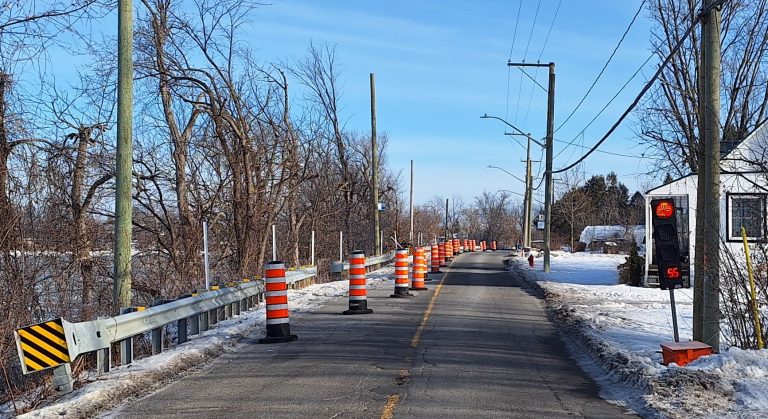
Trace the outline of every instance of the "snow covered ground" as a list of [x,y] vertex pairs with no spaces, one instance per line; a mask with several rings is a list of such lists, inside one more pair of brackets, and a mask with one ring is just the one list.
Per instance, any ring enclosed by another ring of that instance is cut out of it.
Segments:
[[[721,348],[721,354],[703,357],[682,368],[672,364],[668,367],[661,364],[660,343],[673,340],[672,318],[668,291],[650,288],[639,288],[619,284],[617,267],[626,257],[619,255],[574,254],[553,252],[550,273],[542,272],[542,258],[536,258],[534,269],[529,269],[520,257],[515,268],[521,271],[545,293],[548,304],[561,325],[561,330],[573,340],[572,353],[586,365],[590,359],[596,361],[599,367],[590,371],[603,388],[603,396],[628,405],[643,416],[679,418],[690,417],[768,417],[768,351],[743,351],[736,348]],[[692,340],[692,289],[677,289],[675,293],[680,341]]]
[[[616,268],[625,258],[618,255],[573,254],[553,252],[551,273],[541,272],[542,258],[536,258],[535,269],[529,269],[523,258],[515,258],[514,269],[523,274],[545,294],[547,303],[565,336],[573,355],[603,388],[603,397],[628,406],[644,417],[728,417],[737,418],[768,417],[768,351],[742,351],[734,348],[724,349],[722,354],[702,358],[681,369],[673,364],[668,367],[661,364],[660,343],[673,340],[669,293],[658,289],[645,289],[617,284],[618,272]],[[265,313],[263,307],[245,315],[225,321],[179,348],[170,349],[159,355],[142,359],[127,367],[116,368],[106,376],[89,376],[85,385],[49,406],[43,407],[21,417],[91,417],[127,398],[152,391],[188,372],[191,365],[198,365],[226,351],[233,351],[242,335],[261,336]],[[346,294],[348,285],[345,280],[288,291],[293,316],[313,310],[332,298]],[[692,290],[677,290],[676,295],[681,341],[691,340]],[[369,275],[371,287],[392,287],[392,268],[388,267]],[[1,406],[0,415],[11,415],[10,406]]]

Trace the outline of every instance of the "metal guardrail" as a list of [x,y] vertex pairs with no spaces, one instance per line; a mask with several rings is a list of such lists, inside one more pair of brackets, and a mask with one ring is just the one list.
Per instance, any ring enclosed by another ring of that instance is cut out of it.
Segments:
[[[133,362],[133,337],[147,333],[151,334],[152,354],[160,353],[163,349],[165,326],[176,323],[177,329],[177,340],[179,344],[186,342],[188,337],[207,330],[221,320],[228,319],[257,306],[263,301],[265,288],[263,281],[243,282],[235,286],[203,292],[199,294],[116,316],[76,323],[60,319],[26,327],[15,331],[18,353],[24,374],[54,368],[54,388],[63,393],[72,391],[73,382],[70,363],[79,355],[93,352],[97,352],[97,373],[109,372],[111,366],[111,348],[113,344],[120,344],[120,364],[125,365]],[[295,284],[317,275],[317,267],[286,271],[286,282],[292,289]],[[378,265],[393,260],[393,253],[366,259],[366,266]],[[343,269],[348,269],[348,263],[334,262],[341,264]]]
[[[382,255],[369,257],[366,257],[366,267],[377,265],[385,263],[390,262],[394,259],[394,252],[389,252]],[[332,273],[339,273],[349,270],[349,261],[334,261],[336,262],[331,262],[330,271]]]

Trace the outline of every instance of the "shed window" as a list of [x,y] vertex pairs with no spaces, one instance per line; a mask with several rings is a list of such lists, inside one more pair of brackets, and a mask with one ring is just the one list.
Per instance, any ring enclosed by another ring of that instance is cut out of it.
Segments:
[[748,239],[753,240],[764,240],[766,237],[766,202],[765,195],[731,195],[729,200],[730,224],[730,239],[741,239],[741,226],[745,227]]

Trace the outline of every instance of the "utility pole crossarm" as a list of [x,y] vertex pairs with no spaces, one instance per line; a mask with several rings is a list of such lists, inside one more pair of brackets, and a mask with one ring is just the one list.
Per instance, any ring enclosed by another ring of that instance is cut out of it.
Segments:
[[554,66],[554,62],[546,63],[528,63],[522,62],[518,63],[509,61],[507,64],[508,66],[523,67],[547,67]]

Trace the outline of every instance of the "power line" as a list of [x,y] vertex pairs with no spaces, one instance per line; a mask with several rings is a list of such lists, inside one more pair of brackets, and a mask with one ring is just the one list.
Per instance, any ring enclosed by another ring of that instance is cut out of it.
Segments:
[[518,9],[516,17],[515,25],[513,34],[512,45],[510,49],[509,60],[511,60],[514,48],[514,46],[516,38],[517,29],[518,29],[520,13],[522,4],[522,0],[519,1]]
[[[564,168],[552,171],[552,173],[560,173],[568,170],[575,166],[584,160],[595,151],[598,147],[604,143],[607,139],[637,105],[646,92],[648,91],[672,58],[679,50],[682,46],[684,42],[698,24],[704,12],[701,12],[694,20],[674,47],[670,51],[653,76],[646,84],[630,105],[602,138],[586,153],[576,161],[570,165]],[[722,0],[713,4],[712,7],[718,6],[727,0]]]
[[[604,154],[630,158],[638,158],[654,160],[667,160],[661,158],[642,155],[640,156],[630,155],[613,152],[606,151],[602,150],[597,150],[595,151]],[[563,140],[556,140],[554,141],[562,143],[566,143],[570,146],[574,146],[583,149],[588,149],[589,147],[584,145],[576,144]],[[581,134],[577,137],[577,138],[581,137]]]
[[[533,21],[531,26],[531,30],[529,36],[523,56],[523,63],[526,60],[532,38],[536,25],[541,4],[541,0],[539,0],[537,6]],[[518,95],[516,111],[515,118],[515,123],[517,123],[517,119],[519,115],[519,106],[522,87],[522,83],[523,79],[521,74],[519,86],[518,91]],[[526,121],[527,119],[527,114],[530,108],[530,99],[529,101],[528,109],[526,112]]]
[[531,27],[531,31],[529,37],[523,57],[523,61],[525,61],[528,52],[537,21],[538,16],[541,4],[541,0],[539,0],[538,3],[533,22]]
[[559,0],[558,4],[548,31],[544,42],[541,51],[537,60],[540,61],[549,39],[555,22],[562,4],[562,0]]
[[[537,60],[540,61],[551,33],[553,27],[560,9],[561,4],[562,0],[560,1],[554,14],[548,32]],[[528,104],[523,122],[523,126],[527,124],[527,120],[530,114],[530,110],[534,91],[534,86],[531,87]],[[534,83],[538,84],[537,79],[539,69],[540,68],[536,67],[533,79]],[[538,16],[538,5],[537,10],[536,16]],[[534,25],[536,20],[534,19]],[[532,29],[532,35],[533,33],[533,27]],[[541,2],[539,2],[540,7]],[[530,43],[530,37],[529,40]]]
[[618,50],[622,44],[644,6],[647,0],[643,0],[640,6],[633,17],[610,56],[587,91],[576,106],[560,125],[555,130],[555,132],[559,131],[570,119],[576,112],[584,102],[602,76]]
[[[516,35],[519,24],[519,20],[522,3],[522,0],[520,0],[519,3],[515,23],[513,34],[512,44],[510,50],[508,61],[510,61],[513,53],[516,39]],[[507,84],[506,109],[505,115],[505,119],[509,119],[509,108],[510,88],[511,72],[511,68],[508,67]]]
[[612,103],[623,91],[629,84],[642,70],[656,53],[652,53],[638,68],[633,74],[622,86],[616,93],[577,135],[576,135],[572,141],[567,144],[565,148],[558,153],[555,157],[556,158],[561,155],[564,151],[574,143],[579,136],[583,134]]

